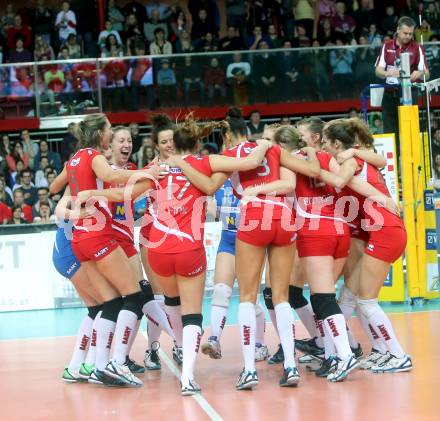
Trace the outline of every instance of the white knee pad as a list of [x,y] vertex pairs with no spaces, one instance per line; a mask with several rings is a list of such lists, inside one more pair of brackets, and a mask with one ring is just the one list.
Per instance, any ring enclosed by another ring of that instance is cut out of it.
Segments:
[[340,304],[345,304],[345,305],[353,307],[353,309],[355,308],[357,303],[356,296],[344,285],[343,285],[340,291],[338,302]]
[[228,308],[231,295],[232,295],[232,288],[227,285],[223,283],[218,283],[220,284],[215,284],[214,287],[212,295],[212,305],[214,305],[220,307]]
[[264,314],[264,311],[260,303],[261,302],[257,302],[255,306],[256,316],[257,317],[261,315],[262,314]]
[[360,311],[364,317],[368,320],[369,319],[377,312],[378,308],[380,309],[380,307],[377,299],[371,299],[367,300],[361,299],[357,299],[357,303]]

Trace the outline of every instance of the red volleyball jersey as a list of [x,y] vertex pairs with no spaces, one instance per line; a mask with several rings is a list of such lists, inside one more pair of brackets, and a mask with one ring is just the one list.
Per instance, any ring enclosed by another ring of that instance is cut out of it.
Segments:
[[[338,198],[335,188],[327,184],[318,177],[313,179],[297,172],[297,180],[295,192],[296,198],[296,208],[297,222],[300,228],[299,235],[328,235],[343,234],[347,228],[341,215],[335,212],[336,202]],[[330,161],[333,157],[326,152],[318,151],[316,155],[322,169],[330,171]]]
[[[199,248],[203,248],[204,224],[206,217],[206,195],[191,184],[180,168],[172,167],[168,176],[159,181],[160,188],[153,193],[154,198],[150,206],[150,214],[153,221],[149,235],[149,248],[158,253],[178,253]],[[189,155],[182,158],[197,170],[209,177],[212,173],[208,156]]]
[[[72,197],[75,198],[78,192],[85,190],[103,190],[103,181],[98,179],[92,168],[92,162],[95,157],[102,154],[91,148],[86,148],[78,151],[68,162],[66,167],[68,180]],[[72,241],[77,243],[80,239],[108,234],[112,232],[112,215],[110,210],[106,201],[100,200],[94,204],[96,212],[94,216],[89,218],[80,218],[74,225]]]
[[[241,200],[243,191],[247,188],[276,181],[280,179],[280,160],[281,150],[278,145],[273,145],[267,152],[260,166],[252,170],[246,171],[235,172],[229,177],[235,194]],[[256,199],[247,203],[245,208],[241,210],[243,217],[242,222],[246,223],[251,217],[261,219],[266,210],[270,209],[271,219],[281,219],[283,212],[289,212],[291,216],[291,210],[287,204],[285,196],[281,196],[259,195]],[[248,156],[257,145],[256,143],[248,142],[244,142],[223,152],[225,156],[240,158]]]

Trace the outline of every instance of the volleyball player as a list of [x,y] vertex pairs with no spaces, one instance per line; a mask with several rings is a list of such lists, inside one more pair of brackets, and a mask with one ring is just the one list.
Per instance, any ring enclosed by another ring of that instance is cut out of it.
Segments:
[[[405,353],[394,332],[391,322],[378,303],[377,297],[390,269],[391,264],[401,256],[406,246],[406,232],[401,218],[390,210],[373,202],[367,201],[353,192],[349,192],[358,199],[360,215],[363,219],[361,227],[367,233],[368,237],[359,268],[361,276],[352,278],[348,286],[351,293],[357,297],[357,304],[363,316],[367,321],[372,334],[382,339],[388,352],[385,357],[376,362],[371,368],[373,372],[393,372],[408,371],[412,369],[412,362],[410,357]],[[357,119],[336,120],[325,127],[323,140],[324,148],[334,155],[359,143],[367,144],[372,142],[372,136],[364,123]],[[389,193],[383,178],[377,168],[356,157],[344,161],[338,174],[322,171],[322,177],[340,188],[344,187],[355,174],[389,197]],[[359,284],[355,285],[355,280],[359,280]]]

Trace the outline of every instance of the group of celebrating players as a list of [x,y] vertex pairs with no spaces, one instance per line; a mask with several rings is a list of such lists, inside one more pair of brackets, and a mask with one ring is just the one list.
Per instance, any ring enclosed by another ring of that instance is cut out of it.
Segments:
[[[122,126],[112,129],[105,114],[88,115],[78,126],[79,148],[50,188],[53,193],[67,186],[56,212],[60,221],[52,258],[58,271],[71,280],[89,310],[79,329],[71,361],[64,371],[63,380],[70,382],[86,381],[107,386],[143,385],[137,375],[147,370],[160,369],[159,338],[162,329],[174,340],[173,358],[181,367],[181,395],[192,395],[202,390],[194,378],[194,367],[202,336],[202,305],[207,264],[203,240],[206,213],[214,204],[222,223],[222,233],[216,260],[211,313],[211,334],[201,350],[215,360],[222,357],[220,339],[225,324],[234,281],[238,281],[240,298],[238,320],[244,365],[236,383],[237,390],[251,389],[259,383],[255,363],[268,358],[269,364],[284,363],[279,386],[296,386],[300,379],[295,359],[295,348],[305,354],[298,359],[319,376],[334,382],[343,381],[352,370],[359,368],[385,373],[412,370],[412,362],[399,343],[389,319],[379,305],[377,298],[392,263],[403,254],[406,243],[406,232],[397,206],[391,198],[379,169],[386,165],[385,159],[373,151],[373,139],[366,125],[358,119],[339,119],[325,123],[316,117],[302,120],[295,126],[267,126],[261,140],[248,141],[246,124],[239,109],[232,108],[224,121],[196,123],[191,116],[175,124],[165,114],[152,116],[152,139],[158,151],[157,160],[139,171],[129,161],[132,148],[130,132]],[[265,276],[264,300],[280,342],[279,349],[270,358],[264,341],[265,313],[258,299],[263,272]],[[143,315],[147,318],[148,345],[143,367],[128,357]],[[362,359],[362,350],[347,323],[355,311],[371,344],[371,352]],[[200,142],[215,130],[220,130],[224,149],[221,155],[199,155]],[[142,219],[139,242],[141,260],[134,245],[134,200],[147,198],[147,209]],[[307,340],[295,340],[293,307],[312,338]],[[334,286],[342,274],[345,281],[337,301]],[[310,304],[302,293],[305,280],[310,288]],[[103,155],[111,147],[109,162]]]

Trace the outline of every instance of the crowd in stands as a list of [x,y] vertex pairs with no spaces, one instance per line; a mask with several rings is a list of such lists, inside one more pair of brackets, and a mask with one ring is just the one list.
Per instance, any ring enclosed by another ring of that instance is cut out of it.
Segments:
[[[384,0],[225,0],[225,13],[219,13],[218,2],[211,0],[172,1],[165,4],[158,0],[121,2],[121,8],[116,0],[107,0],[105,28],[99,32],[96,18],[96,2],[92,0],[61,1],[59,10],[50,9],[44,0],[37,0],[35,8],[17,8],[10,2],[0,18],[0,48],[3,62],[18,63],[59,59],[63,60],[100,57],[109,59],[101,64],[100,75],[106,111],[118,111],[122,108],[135,112],[140,107],[171,106],[183,103],[187,106],[232,103],[239,106],[255,102],[269,102],[329,99],[330,95],[343,97],[359,91],[374,79],[374,63],[378,47],[393,36],[399,15],[413,16],[418,23],[418,13],[422,13],[422,25],[415,32],[416,40],[437,41],[440,34],[440,1]],[[43,102],[53,106],[58,99],[65,104],[93,101],[97,85],[96,63],[42,65],[39,73],[39,87]],[[33,74],[27,67],[17,67],[14,74],[0,74],[2,95],[32,95]],[[440,76],[439,46],[427,47],[426,53],[432,77]],[[325,50],[289,51],[293,47],[332,46],[367,45],[373,48]],[[171,56],[176,53],[200,53],[231,52],[225,55],[184,58]],[[147,55],[166,55],[166,58],[150,60]],[[127,56],[145,56],[141,59],[121,60]],[[276,53],[270,51],[276,48],[286,50]],[[326,94],[333,84],[337,88]],[[256,49],[260,54],[247,54]],[[225,34],[219,30],[225,26]]]

